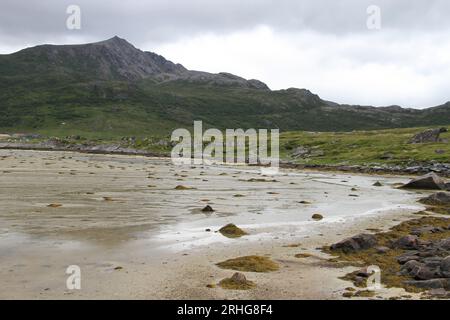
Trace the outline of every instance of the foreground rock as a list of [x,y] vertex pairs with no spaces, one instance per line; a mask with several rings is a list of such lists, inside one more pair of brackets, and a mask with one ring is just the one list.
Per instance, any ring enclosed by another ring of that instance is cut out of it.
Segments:
[[360,234],[353,237],[345,239],[335,244],[331,245],[330,249],[334,251],[340,250],[346,253],[349,252],[353,252],[362,250],[370,248],[377,244],[377,240],[375,236],[370,234]]
[[229,238],[238,238],[248,234],[248,233],[244,231],[235,225],[233,224],[228,224],[220,229],[219,228],[219,232],[223,235]]
[[241,273],[237,272],[230,278],[228,278],[224,279],[219,282],[219,286],[225,289],[234,290],[248,290],[254,287],[255,287],[255,283],[251,281],[247,280],[245,275]]
[[[429,295],[439,297],[446,297],[450,290],[450,218],[428,217],[406,221],[392,228],[387,232],[381,232],[374,235],[359,235],[334,244],[326,251],[340,256],[329,260],[339,264],[361,266],[378,265],[383,272],[382,281],[387,287],[401,287],[410,292],[420,292],[427,291]],[[341,278],[352,281],[356,287],[365,287],[368,275],[367,268],[362,268]],[[366,239],[364,250],[357,242]],[[373,246],[374,242],[380,245]]]
[[444,180],[434,173],[430,173],[423,176],[416,178],[405,184],[400,188],[413,189],[419,189],[440,190],[445,190],[446,188],[446,183]]
[[446,206],[450,206],[450,193],[446,192],[438,192],[420,200],[420,202],[426,204],[431,205]]

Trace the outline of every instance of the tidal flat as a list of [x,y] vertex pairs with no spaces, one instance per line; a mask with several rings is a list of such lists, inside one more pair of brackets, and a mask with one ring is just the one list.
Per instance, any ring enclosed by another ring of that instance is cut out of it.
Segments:
[[[397,184],[410,180],[407,176],[375,176],[282,169],[277,176],[264,177],[256,167],[236,166],[176,166],[168,159],[136,156],[102,155],[51,151],[0,150],[0,287],[0,299],[225,299],[339,299],[351,283],[338,278],[352,271],[352,267],[337,268],[327,262],[329,258],[320,248],[349,236],[369,230],[386,230],[425,208],[416,200],[431,193],[396,189]],[[217,267],[219,262],[243,256],[264,256],[274,261],[280,268],[268,273],[245,272],[247,279],[256,285],[248,290],[228,290],[215,285],[225,278],[231,277],[234,271]],[[81,290],[68,290],[66,268],[72,265],[79,266],[81,271]],[[226,237],[218,230],[231,223],[243,230],[241,237]],[[404,289],[381,289],[376,296],[386,298],[401,295]],[[312,219],[313,215],[323,216],[322,220]]]

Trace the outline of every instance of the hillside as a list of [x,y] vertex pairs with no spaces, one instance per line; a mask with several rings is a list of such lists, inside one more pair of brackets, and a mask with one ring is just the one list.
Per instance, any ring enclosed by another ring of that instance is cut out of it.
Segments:
[[204,120],[205,126],[221,128],[279,128],[283,131],[303,130],[308,131],[348,131],[438,125],[450,124],[450,103],[424,110],[404,109],[396,106],[382,108],[342,105],[326,101],[305,89],[270,90],[265,84],[257,80],[248,80],[226,73],[214,74],[189,70],[154,53],[141,51],[122,39],[115,37],[106,41],[83,45],[44,45],[26,49],[10,55],[0,55],[0,132],[30,132],[59,136],[76,134],[89,137],[113,138],[127,135],[140,136],[154,135],[165,136],[178,127],[191,127],[194,120]]

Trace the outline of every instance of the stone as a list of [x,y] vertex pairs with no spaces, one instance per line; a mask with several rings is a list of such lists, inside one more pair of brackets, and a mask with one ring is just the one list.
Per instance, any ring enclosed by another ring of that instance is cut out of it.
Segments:
[[387,253],[390,249],[390,248],[382,246],[378,247],[375,248],[375,249],[377,253],[382,254],[383,254]]
[[383,186],[381,182],[378,181],[374,183],[373,186],[379,187]]
[[445,190],[446,186],[446,184],[444,180],[434,173],[430,173],[423,176],[413,179],[409,182],[403,185],[401,188],[412,189],[419,189],[440,190]]
[[408,235],[403,237],[393,242],[393,247],[395,248],[406,249],[404,250],[414,249],[418,248],[419,242],[418,237],[414,235]]
[[375,236],[371,234],[360,234],[353,237],[345,239],[335,244],[331,245],[330,250],[341,250],[344,252],[349,252],[362,250],[371,248],[377,244],[377,240]]
[[244,274],[242,273],[236,272],[236,274],[235,272],[231,278],[234,282],[241,283],[246,283],[247,281],[247,280]]
[[440,192],[433,194],[425,198],[420,199],[420,202],[425,204],[432,205],[438,205],[443,206],[450,205],[450,193],[446,192]]
[[317,221],[319,221],[323,219],[323,216],[320,214],[314,214],[312,215],[312,219],[313,219]]
[[450,256],[447,256],[441,261],[440,266],[440,271],[443,277],[448,278],[450,278]]
[[405,264],[410,261],[416,261],[420,259],[420,257],[419,256],[407,253],[406,253],[397,257],[397,262],[400,264]]
[[425,234],[434,233],[438,233],[446,231],[443,228],[431,226],[424,226],[412,230],[411,233],[413,235],[419,236]]
[[449,284],[448,279],[443,279],[437,278],[439,279],[421,280],[413,280],[405,281],[404,284],[419,287],[417,288],[430,289],[435,289],[448,288]]
[[439,142],[441,141],[440,138],[440,134],[449,131],[445,128],[438,128],[434,129],[429,129],[419,133],[414,136],[410,139],[409,143],[415,144],[418,143]]
[[214,209],[210,206],[209,205],[205,206],[202,210],[202,212],[214,212]]

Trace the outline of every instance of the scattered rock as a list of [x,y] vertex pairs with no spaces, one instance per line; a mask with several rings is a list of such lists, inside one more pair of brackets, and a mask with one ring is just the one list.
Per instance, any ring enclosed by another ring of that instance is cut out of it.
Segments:
[[417,134],[410,139],[409,143],[415,144],[418,143],[439,142],[441,141],[440,136],[440,134],[449,131],[445,128],[437,128],[435,129],[429,129]]
[[330,247],[331,250],[341,250],[345,253],[355,251],[371,248],[377,244],[377,240],[375,236],[370,234],[360,234],[353,237],[345,239],[335,244]]
[[219,284],[222,288],[232,290],[247,290],[252,288],[255,287],[255,283],[246,279],[245,275],[241,273],[237,272],[231,278],[227,278],[220,281]]
[[443,206],[450,205],[450,193],[446,192],[440,192],[433,194],[425,198],[420,199],[419,201],[424,204],[430,205],[434,205]]
[[441,261],[440,266],[440,271],[443,277],[448,278],[450,278],[450,256],[447,256]]
[[233,224],[228,224],[220,229],[219,228],[219,232],[223,235],[229,238],[238,238],[249,234],[247,233],[235,225]]
[[445,190],[446,186],[445,181],[437,175],[433,172],[417,178],[416,178],[405,184],[400,188],[417,189],[441,190]]
[[413,286],[424,289],[439,289],[444,288],[444,289],[449,287],[449,279],[432,279],[428,280],[414,280],[404,281],[404,284],[411,286]]
[[323,216],[320,214],[314,214],[312,215],[312,219],[313,219],[317,221],[319,221],[323,219]]
[[403,237],[393,242],[392,246],[395,248],[410,250],[410,249],[414,249],[418,248],[419,242],[419,240],[417,236],[413,235],[408,235]]
[[62,204],[56,203],[51,203],[53,204],[49,204],[47,207],[53,208],[57,208],[62,207]]
[[388,252],[390,249],[389,247],[381,246],[375,248],[376,252],[380,254],[384,254]]
[[378,181],[374,183],[373,186],[379,187],[383,186],[381,182]]
[[210,206],[209,205],[205,206],[202,210],[202,212],[212,212],[216,211]]

